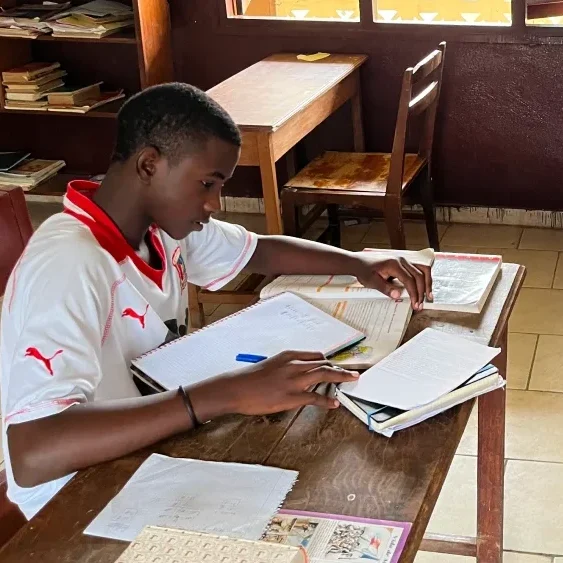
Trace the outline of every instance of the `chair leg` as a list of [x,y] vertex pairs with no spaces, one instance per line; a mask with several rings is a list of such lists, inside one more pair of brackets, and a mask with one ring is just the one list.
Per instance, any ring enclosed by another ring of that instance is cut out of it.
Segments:
[[329,223],[328,232],[329,230],[329,244],[336,247],[341,248],[341,231],[339,215],[339,206],[336,204],[327,204],[327,211]]
[[298,215],[299,209],[294,200],[293,195],[289,189],[286,188],[281,191],[282,220],[283,224],[283,231],[285,235],[296,237],[300,237]]
[[421,187],[421,201],[424,213],[426,223],[426,227],[430,246],[436,251],[440,251],[440,245],[439,236],[436,219],[434,200],[434,188],[432,179],[430,177],[426,177]]
[[205,323],[205,315],[203,305],[199,300],[199,288],[195,285],[188,282],[188,302],[189,320],[189,324],[192,329],[199,329],[203,327]]
[[386,198],[385,211],[385,220],[390,241],[391,247],[394,249],[398,249],[402,250],[406,249],[406,244],[402,214],[402,204],[401,199],[390,198]]

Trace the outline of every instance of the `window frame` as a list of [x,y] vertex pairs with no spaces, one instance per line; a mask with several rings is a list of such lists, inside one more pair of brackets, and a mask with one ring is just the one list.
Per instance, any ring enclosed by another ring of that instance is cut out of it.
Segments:
[[558,45],[563,44],[563,27],[537,26],[527,26],[526,21],[526,0],[511,0],[512,23],[510,26],[490,25],[483,26],[475,25],[387,23],[373,21],[373,7],[372,0],[359,0],[360,14],[360,22],[319,21],[265,18],[242,18],[230,17],[236,13],[237,0],[215,0],[216,28],[217,33],[229,35],[271,35],[285,37],[304,36],[322,32],[323,36],[341,37],[356,34],[376,34],[384,36],[389,34],[398,39],[435,40],[437,34],[442,39],[450,42],[471,43],[500,43],[537,45],[541,44]]

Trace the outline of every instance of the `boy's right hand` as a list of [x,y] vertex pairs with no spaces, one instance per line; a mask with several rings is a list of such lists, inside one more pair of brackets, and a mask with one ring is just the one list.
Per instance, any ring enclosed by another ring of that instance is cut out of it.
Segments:
[[356,381],[360,374],[333,367],[321,352],[309,352],[286,351],[266,360],[250,366],[231,375],[219,377],[189,391],[198,420],[204,421],[222,414],[233,413],[248,415],[265,415],[293,409],[307,405],[314,405],[326,408],[338,408],[338,401],[311,391],[319,383],[336,383]]

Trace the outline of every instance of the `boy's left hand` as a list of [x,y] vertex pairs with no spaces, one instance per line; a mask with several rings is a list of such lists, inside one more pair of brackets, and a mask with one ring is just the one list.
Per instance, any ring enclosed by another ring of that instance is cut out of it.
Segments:
[[433,301],[431,268],[427,266],[414,265],[403,258],[397,259],[393,258],[382,260],[365,256],[357,257],[360,262],[356,276],[359,282],[366,287],[376,289],[394,299],[398,299],[403,291],[388,280],[395,278],[404,285],[410,297],[413,310],[421,310],[426,296],[429,301]]

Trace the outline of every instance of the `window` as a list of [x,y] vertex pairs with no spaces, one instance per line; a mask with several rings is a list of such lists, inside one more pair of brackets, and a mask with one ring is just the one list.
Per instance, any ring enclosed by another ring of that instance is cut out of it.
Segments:
[[390,23],[400,23],[474,25],[510,25],[512,20],[511,13],[511,0],[374,0],[374,19],[379,22]]
[[253,18],[276,18],[306,20],[351,21],[359,22],[359,0],[235,0],[235,15]]
[[[381,23],[482,25],[509,26],[511,22],[511,0],[373,0],[373,8],[374,20]],[[279,18],[291,20],[314,20],[360,22],[359,0],[227,0],[232,6],[231,11],[235,16],[249,18]]]
[[563,26],[563,1],[559,0],[527,0],[527,15],[526,24],[530,26]]

